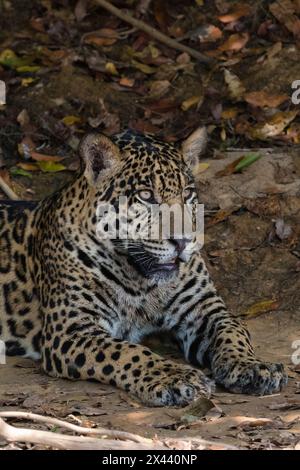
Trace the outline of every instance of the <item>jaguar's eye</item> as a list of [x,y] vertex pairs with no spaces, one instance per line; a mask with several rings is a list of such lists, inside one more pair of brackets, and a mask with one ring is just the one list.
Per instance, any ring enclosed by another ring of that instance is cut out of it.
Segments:
[[150,190],[145,190],[147,189],[138,191],[138,197],[144,201],[150,202],[154,200],[154,195],[152,191]]
[[186,201],[190,201],[196,197],[196,191],[195,187],[188,187],[183,190],[183,199]]

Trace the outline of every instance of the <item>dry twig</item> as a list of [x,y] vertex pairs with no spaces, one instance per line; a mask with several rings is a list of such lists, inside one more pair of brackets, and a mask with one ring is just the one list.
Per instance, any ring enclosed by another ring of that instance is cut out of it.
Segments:
[[135,18],[129,14],[124,12],[106,0],[95,0],[95,4],[96,3],[122,20],[130,24],[140,30],[146,32],[150,36],[162,43],[174,49],[188,53],[192,57],[203,63],[208,64],[213,62],[212,59],[197,51],[196,50],[184,45],[173,39],[149,25],[142,21]]
[[0,174],[0,188],[9,199],[14,200],[19,200],[19,198],[15,192],[10,188],[4,180]]

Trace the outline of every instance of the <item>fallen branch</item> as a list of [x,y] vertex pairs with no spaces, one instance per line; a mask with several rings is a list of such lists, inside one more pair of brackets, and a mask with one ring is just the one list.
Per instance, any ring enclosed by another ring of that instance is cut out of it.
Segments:
[[[86,428],[51,417],[47,417],[31,413],[14,411],[0,412],[0,438],[10,443],[23,442],[23,443],[36,444],[57,449],[66,450],[171,450],[182,450],[203,449],[236,450],[236,447],[221,443],[215,443],[198,438],[174,439],[166,439],[162,441],[155,439],[149,439],[130,433],[119,431],[113,431],[102,428]],[[25,419],[67,428],[68,429],[81,434],[86,434],[101,435],[103,438],[96,438],[84,436],[72,436],[54,432],[32,429],[20,428],[9,425],[2,418],[4,417]],[[107,439],[107,437],[112,437],[115,439]]]
[[0,188],[9,199],[14,200],[19,200],[19,198],[15,192],[10,188],[4,180],[2,176],[0,174]]
[[134,448],[145,450],[155,449],[156,450],[163,450],[168,448],[154,443],[150,445],[141,443],[134,443],[131,441],[122,441],[79,436],[72,436],[46,431],[13,427],[0,418],[0,437],[10,443],[16,442],[20,442],[32,444],[37,444],[63,450],[130,450]]
[[106,0],[95,0],[95,4],[96,3],[122,20],[130,24],[140,30],[143,31],[158,41],[174,49],[188,53],[192,57],[203,63],[208,64],[213,62],[212,59],[197,51],[196,50],[184,45],[162,33],[156,29],[142,21],[135,18],[129,14],[124,12]]

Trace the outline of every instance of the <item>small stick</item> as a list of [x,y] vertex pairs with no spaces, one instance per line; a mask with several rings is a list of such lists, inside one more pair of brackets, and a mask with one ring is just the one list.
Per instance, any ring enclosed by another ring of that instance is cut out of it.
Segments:
[[212,59],[197,51],[196,50],[184,45],[162,33],[156,29],[142,21],[135,18],[131,15],[124,12],[110,3],[109,1],[103,0],[95,0],[95,3],[107,10],[122,20],[130,24],[140,30],[144,31],[155,39],[164,44],[174,49],[188,53],[192,57],[203,63],[208,64],[213,62]]
[[14,200],[18,200],[20,199],[17,195],[7,184],[4,180],[0,174],[0,188],[5,194],[9,199]]

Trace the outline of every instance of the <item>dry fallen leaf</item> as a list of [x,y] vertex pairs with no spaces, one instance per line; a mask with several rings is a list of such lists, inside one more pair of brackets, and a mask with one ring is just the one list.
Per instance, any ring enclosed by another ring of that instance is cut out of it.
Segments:
[[31,158],[36,161],[39,162],[45,162],[56,163],[61,161],[65,158],[63,157],[50,155],[42,154],[38,152],[34,151],[31,151]]
[[229,51],[233,51],[236,52],[241,50],[246,45],[250,38],[250,37],[249,33],[245,32],[246,33],[239,33],[233,34],[229,37],[227,41],[218,47],[218,50],[225,52]]
[[184,111],[186,111],[192,107],[198,105],[202,98],[201,96],[197,95],[195,96],[193,96],[183,101],[181,105],[181,109]]
[[298,113],[297,109],[292,111],[278,112],[271,117],[266,122],[258,124],[254,126],[249,129],[249,136],[253,139],[259,139],[264,140],[270,137],[274,137],[281,133],[290,122],[294,120]]
[[81,118],[77,116],[73,115],[68,115],[63,118],[62,121],[66,126],[71,126],[77,123],[79,123],[81,122]]
[[300,123],[298,122],[294,122],[287,128],[286,132],[286,136],[285,136],[288,141],[292,141],[293,143],[298,144],[300,143]]
[[27,163],[19,162],[18,164],[17,162],[17,167],[21,168],[22,170],[29,171],[39,171],[39,167],[34,163]]
[[197,29],[197,34],[196,34],[200,42],[201,43],[214,42],[218,40],[222,37],[222,31],[217,27],[213,25],[209,24],[208,25],[204,25],[198,28]]
[[266,301],[261,301],[252,305],[253,306],[249,307],[243,315],[249,318],[255,317],[259,315],[270,311],[277,310],[279,307],[279,302],[274,300],[264,300]]
[[180,424],[176,429],[179,431],[191,426],[195,426],[199,423],[203,423],[204,418],[208,421],[213,421],[219,418],[224,414],[220,407],[211,400],[203,396],[185,408],[169,410],[167,414],[176,419]]
[[222,110],[221,117],[222,119],[226,120],[230,119],[234,119],[237,115],[239,111],[238,108],[230,107],[232,108],[229,108]]
[[234,10],[233,10],[226,14],[218,16],[218,20],[226,24],[226,23],[230,23],[239,19],[244,16],[248,16],[251,13],[252,9],[250,5],[244,4],[240,4],[242,5],[236,5]]
[[97,46],[108,46],[112,45],[116,42],[118,38],[118,34],[115,30],[107,28],[103,28],[96,31],[89,33],[85,34],[83,38],[83,42],[87,44],[91,44]]
[[246,420],[241,422],[236,426],[232,426],[232,428],[241,428],[244,430],[246,430],[259,427],[268,428],[274,426],[275,422],[271,419],[265,418],[252,418],[248,417],[250,418],[244,419]]
[[157,99],[165,95],[169,90],[171,85],[170,81],[166,80],[155,80],[151,82],[150,86],[150,90],[148,96],[148,98],[153,99]]
[[131,88],[133,87],[135,83],[135,79],[126,77],[123,77],[119,80],[119,84],[122,86],[126,87]]
[[233,213],[233,208],[232,210],[228,210],[222,209],[223,210],[219,210],[214,216],[210,218],[206,224],[208,226],[212,226],[224,221]]
[[224,169],[217,172],[215,176],[217,177],[221,177],[230,175],[234,173],[235,169],[237,164],[241,162],[243,158],[243,156],[240,157],[231,163],[227,165]]
[[297,15],[297,1],[287,0],[277,0],[269,6],[271,12],[277,20],[281,23],[292,33],[296,36],[296,37],[300,35],[300,20]]
[[277,94],[279,95],[272,94],[267,91],[263,90],[259,91],[257,91],[245,93],[244,98],[246,102],[254,106],[261,107],[266,107],[275,108],[281,105],[281,104],[289,99],[289,96],[285,94]]
[[238,76],[235,74],[226,69],[224,69],[224,79],[228,87],[229,93],[231,97],[232,98],[237,101],[241,99],[246,91],[244,86]]

